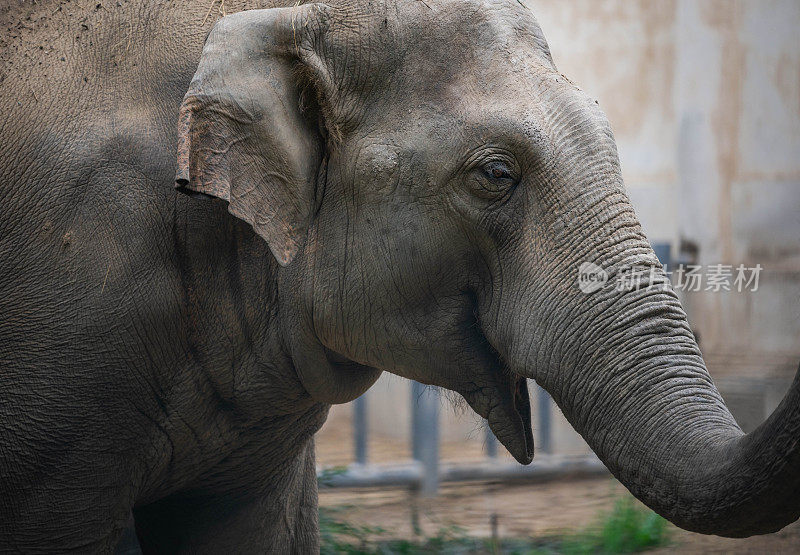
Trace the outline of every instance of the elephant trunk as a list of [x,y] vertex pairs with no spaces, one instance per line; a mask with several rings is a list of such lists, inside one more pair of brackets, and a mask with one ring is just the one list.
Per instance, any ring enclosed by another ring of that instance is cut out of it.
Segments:
[[775,532],[800,517],[800,373],[787,396],[768,420],[752,433],[744,435],[723,402],[708,373],[685,316],[674,293],[668,287],[655,291],[646,289],[607,295],[600,291],[597,308],[584,322],[583,331],[568,339],[570,346],[556,374],[539,374],[531,367],[515,369],[521,374],[537,378],[556,400],[563,412],[613,474],[639,499],[670,521],[690,531],[733,537]]

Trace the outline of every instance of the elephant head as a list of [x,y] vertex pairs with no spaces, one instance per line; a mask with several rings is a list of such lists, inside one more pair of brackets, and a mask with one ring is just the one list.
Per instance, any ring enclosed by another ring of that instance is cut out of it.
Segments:
[[[744,436],[724,404],[707,371],[685,315],[640,226],[624,188],[612,129],[596,102],[557,71],[533,14],[515,1],[387,1],[310,4],[238,13],[221,20],[208,37],[197,72],[181,108],[178,189],[225,199],[232,214],[250,223],[276,256],[278,307],[286,348],[305,387],[317,400],[334,403],[353,399],[385,371],[459,392],[520,463],[531,462],[533,447],[526,377],[541,383],[612,473],[645,503],[681,527],[705,533],[739,536],[775,531],[800,515],[800,385],[798,381],[772,417],[753,433]],[[613,278],[629,267],[655,267],[637,287],[618,289],[612,279],[589,294],[577,286],[577,269],[589,261]]]

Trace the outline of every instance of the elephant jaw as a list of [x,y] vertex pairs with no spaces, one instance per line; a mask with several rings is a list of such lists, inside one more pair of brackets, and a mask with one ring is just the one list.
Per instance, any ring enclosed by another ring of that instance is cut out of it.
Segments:
[[461,394],[474,411],[487,420],[490,428],[496,437],[520,464],[530,464],[533,458],[534,450],[530,403],[526,378],[506,371],[499,376],[494,386],[471,389]]

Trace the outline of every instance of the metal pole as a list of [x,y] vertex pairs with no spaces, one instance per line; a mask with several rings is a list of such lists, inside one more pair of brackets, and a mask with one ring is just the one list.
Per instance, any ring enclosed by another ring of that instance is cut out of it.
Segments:
[[[474,481],[514,482],[518,481],[535,482],[569,477],[607,475],[608,473],[601,461],[593,455],[568,456],[546,455],[539,456],[535,464],[526,466],[500,460],[487,460],[477,463],[440,464],[438,476],[440,483]],[[423,465],[418,461],[413,463],[366,465],[351,465],[344,473],[337,473],[325,478],[325,487],[392,487],[403,486],[420,489],[423,478]]]
[[671,247],[670,243],[656,242],[657,243],[652,243],[652,247],[660,263],[665,267],[666,271],[671,272],[674,270],[672,266],[671,253]]
[[538,413],[538,423],[540,431],[539,448],[543,453],[552,453],[552,428],[551,409],[552,401],[549,395],[544,389],[537,385]]
[[420,435],[420,424],[421,418],[419,401],[425,390],[425,386],[415,381],[412,381],[411,388],[411,442],[412,458],[415,460],[421,460],[421,451],[419,443]]
[[414,458],[422,464],[422,473],[420,485],[420,493],[425,496],[432,496],[437,493],[439,480],[439,425],[438,421],[439,411],[439,400],[436,391],[415,382],[412,388],[412,450]]
[[486,422],[485,435],[485,443],[486,453],[488,457],[493,459],[497,457],[498,449],[497,445],[498,441],[496,437]]
[[353,402],[353,425],[355,461],[359,464],[363,465],[367,465],[367,443],[368,437],[367,414],[367,403],[366,394],[363,394]]

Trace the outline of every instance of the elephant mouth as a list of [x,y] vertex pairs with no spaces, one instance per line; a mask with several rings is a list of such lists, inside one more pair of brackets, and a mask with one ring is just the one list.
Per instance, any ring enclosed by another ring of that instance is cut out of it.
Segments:
[[[530,401],[527,379],[495,364],[491,364],[492,370],[487,378],[488,383],[481,387],[456,388],[475,412],[486,420],[495,436],[520,464],[530,464],[533,458],[534,450]],[[351,360],[325,347],[325,355],[332,368],[344,375],[359,376],[374,369]]]
[[533,459],[534,449],[530,401],[527,382],[525,378],[504,370],[493,387],[471,390],[461,394],[474,411],[487,420],[489,427],[497,438],[520,464],[530,464]]

